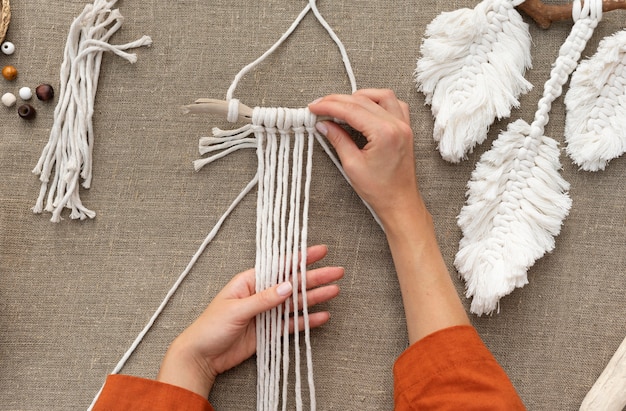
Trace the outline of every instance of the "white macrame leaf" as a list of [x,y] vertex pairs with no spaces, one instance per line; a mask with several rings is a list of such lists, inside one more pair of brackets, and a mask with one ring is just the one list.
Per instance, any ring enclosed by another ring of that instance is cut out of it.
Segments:
[[532,127],[522,120],[517,120],[495,141],[491,149],[483,154],[468,184],[467,201],[457,220],[464,234],[454,264],[466,282],[466,296],[472,297],[471,312],[480,315],[497,310],[499,299],[527,283],[527,269],[546,252],[552,251],[555,245],[554,236],[559,235],[561,224],[572,205],[567,193],[569,185],[559,174],[560,164],[558,143],[551,138],[544,136],[540,139],[528,137]]
[[588,171],[604,170],[609,161],[622,155],[626,150],[626,31],[622,31],[602,40],[595,55],[581,63],[572,76],[569,90],[565,98],[567,112],[565,134],[568,145],[566,151],[575,164]]
[[443,158],[451,162],[459,162],[477,145],[486,140],[488,129],[494,120],[510,116],[511,108],[519,106],[518,95],[528,92],[533,86],[524,77],[525,70],[531,67],[530,47],[531,43],[528,27],[514,7],[522,1],[500,0],[484,0],[473,9],[466,8],[441,14],[428,25],[415,72],[415,77],[419,91],[423,92],[435,118],[433,137]]

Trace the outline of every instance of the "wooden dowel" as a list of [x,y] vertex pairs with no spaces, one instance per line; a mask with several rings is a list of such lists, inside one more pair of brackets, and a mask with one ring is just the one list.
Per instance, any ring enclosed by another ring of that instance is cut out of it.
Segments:
[[580,411],[621,411],[626,405],[626,339],[624,339],[602,373],[584,399],[580,407]]

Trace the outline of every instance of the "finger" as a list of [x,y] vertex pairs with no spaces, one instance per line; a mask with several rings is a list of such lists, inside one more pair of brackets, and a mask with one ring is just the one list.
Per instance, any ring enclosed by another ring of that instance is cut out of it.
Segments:
[[359,155],[360,151],[358,147],[347,132],[341,127],[335,123],[330,121],[325,121],[316,123],[316,128],[320,133],[326,137],[336,151],[342,163],[346,161],[350,158]]
[[239,307],[237,309],[240,314],[241,318],[248,319],[252,319],[257,315],[283,304],[292,293],[293,287],[290,282],[284,282],[256,293],[248,297],[239,299],[238,302]]
[[388,89],[361,89],[352,94],[355,96],[362,96],[367,98],[377,104],[396,117],[405,120],[405,118],[401,102],[392,90]]
[[[311,290],[306,293],[307,303],[307,307],[311,307],[315,305],[329,301],[338,296],[340,292],[340,288],[336,285],[328,285],[330,286],[321,287]],[[303,296],[300,292],[298,295],[298,302],[297,300],[298,307],[296,311],[299,311],[303,309]],[[293,307],[293,300],[290,300],[289,312],[294,312]]]
[[[341,267],[323,267],[307,271],[306,280],[306,290],[311,289],[337,281],[343,277],[345,270]],[[300,291],[302,288],[302,281],[299,281],[298,288]]]
[[[320,312],[310,313],[308,317],[309,319],[309,328],[315,328],[325,324],[329,321],[330,317],[330,313],[327,311],[322,311]],[[299,316],[297,320],[298,320],[298,330],[300,331],[304,330],[304,320],[303,316]],[[291,317],[289,324],[289,333],[293,333],[295,329],[294,325],[296,321]]]
[[[255,283],[256,283],[255,269],[249,269],[236,275],[224,288],[218,295],[218,297],[231,298],[244,298],[254,294],[256,291]],[[306,264],[309,265],[319,261],[327,255],[328,249],[326,245],[315,245],[307,248],[307,255]],[[300,261],[300,257],[299,255],[298,261]]]
[[328,253],[328,249],[326,245],[315,245],[307,248],[306,264],[309,265],[319,261],[325,257]]
[[[368,140],[381,132],[380,127],[385,127],[399,120],[397,116],[389,112],[370,99],[364,96],[344,95],[330,95],[309,105],[310,110],[317,115],[325,115],[340,119],[344,121],[352,127],[362,133]],[[351,139],[346,139],[347,133],[338,126],[330,122],[324,124],[327,129],[327,133],[326,137],[333,143],[332,138],[338,139],[337,143],[351,142]],[[343,159],[355,154],[354,150],[351,152],[346,152]],[[342,147],[346,147],[345,143]]]

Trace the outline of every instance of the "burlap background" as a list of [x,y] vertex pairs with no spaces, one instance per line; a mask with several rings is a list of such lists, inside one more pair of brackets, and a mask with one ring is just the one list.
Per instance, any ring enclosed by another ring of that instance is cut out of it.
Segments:
[[[0,410],[56,410],[85,409],[114,365],[147,321],[212,226],[254,173],[256,161],[253,152],[239,152],[195,174],[190,164],[197,156],[197,140],[213,126],[227,126],[223,118],[182,117],[178,107],[200,97],[222,98],[237,71],[268,48],[289,25],[306,1],[252,0],[171,1],[139,0],[118,2],[126,21],[112,43],[127,42],[148,33],[155,45],[137,51],[140,60],[134,66],[111,54],[104,57],[94,120],[96,135],[93,189],[81,192],[85,204],[99,213],[94,221],[50,223],[49,216],[30,213],[38,192],[38,179],[30,173],[48,137],[55,105],[34,101],[39,116],[30,123],[17,118],[14,108],[0,110]],[[541,259],[529,272],[530,284],[502,300],[500,315],[471,319],[509,375],[529,410],[575,410],[626,334],[624,288],[626,206],[624,180],[626,164],[622,158],[613,162],[604,173],[581,172],[563,155],[563,173],[571,185],[573,207],[552,254]],[[383,410],[392,408],[392,363],[407,345],[401,300],[384,235],[320,149],[316,152],[310,222],[310,243],[327,243],[331,251],[325,263],[345,266],[341,297],[327,305],[333,315],[330,323],[312,334],[319,409],[326,410]],[[476,1],[347,0],[318,2],[320,9],[346,45],[360,87],[389,87],[411,106],[419,178],[423,194],[434,216],[445,259],[456,279],[452,263],[461,234],[454,220],[464,202],[465,183],[488,142],[458,166],[442,161],[432,140],[432,117],[422,95],[415,90],[412,75],[425,26],[442,11],[474,6]],[[125,368],[125,373],[154,378],[167,344],[194,319],[233,274],[253,265],[255,201],[251,194],[232,215]],[[330,92],[350,92],[338,51],[311,14],[292,37],[270,59],[242,81],[236,94],[248,105],[300,106]],[[7,36],[18,48],[13,56],[0,55],[1,65],[14,64],[21,72],[15,83],[0,79],[1,93],[49,81],[56,87],[68,25],[83,8],[85,0],[13,1],[13,19]],[[530,20],[535,68],[526,75],[536,88],[522,99],[522,108],[512,115],[530,121],[545,81],[571,23],[556,24],[548,31],[539,30]],[[220,377],[210,397],[217,410],[250,410],[255,408],[255,363],[250,361]],[[600,38],[623,28],[624,11],[607,13],[584,53],[593,54]],[[564,108],[561,98],[554,104],[547,133],[563,142]],[[491,141],[508,121],[492,126]]]

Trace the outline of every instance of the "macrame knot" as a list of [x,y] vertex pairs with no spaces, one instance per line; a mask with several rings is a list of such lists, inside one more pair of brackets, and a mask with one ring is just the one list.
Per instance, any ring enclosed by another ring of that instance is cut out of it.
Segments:
[[602,18],[602,0],[586,0],[583,5],[580,0],[574,0],[572,7],[572,17],[575,22],[581,19],[589,18],[593,20],[600,21]]
[[239,100],[234,98],[228,100],[228,106],[227,121],[233,123],[238,121],[239,113]]

